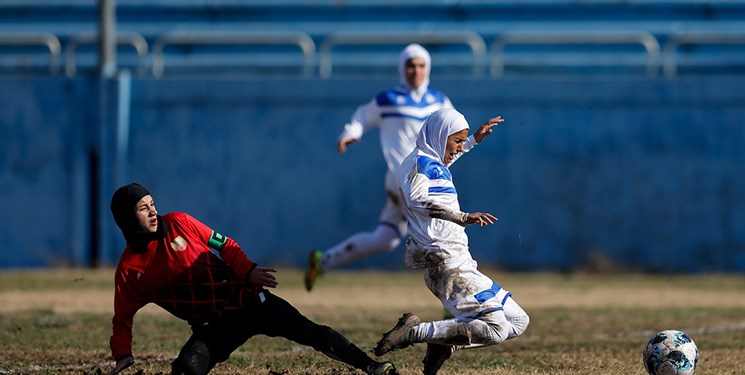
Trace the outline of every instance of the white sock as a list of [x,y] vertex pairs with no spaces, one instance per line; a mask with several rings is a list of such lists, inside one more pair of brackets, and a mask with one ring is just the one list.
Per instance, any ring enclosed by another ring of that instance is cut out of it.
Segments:
[[348,264],[356,262],[375,254],[391,251],[397,247],[401,240],[397,232],[389,226],[380,223],[373,232],[368,232],[358,233],[352,236],[326,251],[321,261],[321,267],[325,270],[333,269]]

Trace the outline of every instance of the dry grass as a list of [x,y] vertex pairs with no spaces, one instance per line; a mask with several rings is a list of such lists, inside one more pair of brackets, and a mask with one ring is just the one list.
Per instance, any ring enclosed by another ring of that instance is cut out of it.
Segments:
[[[457,352],[440,374],[645,374],[641,364],[641,350],[647,339],[656,331],[670,328],[686,330],[696,341],[701,351],[698,374],[744,374],[745,366],[739,359],[745,357],[745,279],[738,275],[676,275],[506,274],[489,270],[490,275],[508,289],[531,316],[531,326],[522,337],[493,347]],[[56,374],[61,373],[93,374],[106,373],[113,363],[109,358],[108,341],[113,300],[112,269],[0,272],[0,373]],[[443,313],[440,304],[425,288],[417,272],[334,272],[324,277],[312,293],[305,292],[301,284],[301,273],[296,270],[281,270],[278,275],[280,285],[276,292],[313,320],[337,328],[365,349],[370,349],[383,332],[389,328],[403,311],[414,311],[426,320],[438,319]],[[355,372],[346,366],[329,359],[313,350],[279,338],[255,337],[214,370],[214,374],[343,374]],[[138,363],[126,373],[168,373],[170,362],[190,333],[186,324],[153,307],[148,307],[136,316],[134,350]],[[386,358],[395,362],[403,374],[420,374],[424,345],[392,353]]]

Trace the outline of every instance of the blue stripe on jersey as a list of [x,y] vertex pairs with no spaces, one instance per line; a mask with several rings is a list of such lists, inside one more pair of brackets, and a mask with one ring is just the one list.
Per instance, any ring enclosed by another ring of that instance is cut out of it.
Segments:
[[437,179],[441,179],[445,180],[452,181],[452,176],[448,169],[440,162],[425,156],[420,155],[417,159],[417,172],[425,175],[431,180]]
[[378,105],[382,107],[387,106],[405,106],[423,108],[435,103],[443,103],[446,97],[445,94],[438,90],[429,88],[424,95],[422,100],[419,102],[414,101],[414,100],[409,93],[393,89],[386,90],[380,93],[376,97],[376,101]]
[[428,189],[429,194],[430,193],[436,193],[453,194],[457,194],[456,190],[454,187],[434,186]]
[[422,121],[426,120],[429,115],[422,117],[393,112],[394,113],[383,113],[382,112],[381,117],[397,117],[414,119],[420,121],[424,122]]

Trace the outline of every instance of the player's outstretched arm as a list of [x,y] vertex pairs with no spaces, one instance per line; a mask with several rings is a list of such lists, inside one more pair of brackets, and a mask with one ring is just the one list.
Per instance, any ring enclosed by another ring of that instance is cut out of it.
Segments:
[[504,121],[501,116],[499,116],[490,119],[483,124],[474,132],[473,136],[476,142],[479,143],[485,139],[488,135],[492,133],[492,129],[491,128],[498,125]]
[[468,213],[466,221],[466,224],[479,224],[480,226],[484,226],[494,224],[498,219],[498,218],[488,213],[475,212],[473,213]]

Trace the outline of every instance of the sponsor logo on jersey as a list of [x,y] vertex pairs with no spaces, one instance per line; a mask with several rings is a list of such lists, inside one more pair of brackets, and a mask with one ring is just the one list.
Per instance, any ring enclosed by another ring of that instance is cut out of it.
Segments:
[[187,242],[183,237],[179,236],[178,236],[171,242],[171,246],[174,251],[182,251],[186,250],[187,246]]

